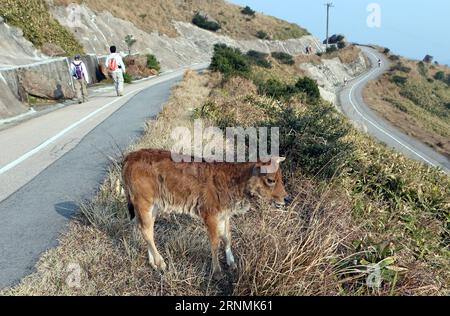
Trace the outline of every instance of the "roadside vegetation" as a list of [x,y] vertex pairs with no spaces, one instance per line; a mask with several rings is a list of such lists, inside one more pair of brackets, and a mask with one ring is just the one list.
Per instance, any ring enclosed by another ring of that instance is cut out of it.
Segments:
[[[118,162],[114,162],[95,199],[83,205],[82,216],[70,224],[70,228],[60,240],[60,246],[44,253],[37,266],[37,272],[23,280],[19,285],[0,294],[32,294],[219,295],[448,295],[450,281],[449,268],[449,244],[450,178],[439,171],[408,159],[355,130],[335,108],[317,95],[317,83],[295,72],[296,68],[271,58],[272,68],[261,67],[251,62],[248,56],[224,45],[216,45],[211,71],[200,75],[191,71],[186,73],[182,82],[175,87],[170,98],[155,121],[150,121],[142,138],[128,150],[146,147],[170,149],[172,145],[169,131],[178,126],[192,127],[194,119],[202,118],[205,125],[224,127],[235,126],[280,127],[280,152],[288,159],[282,164],[287,190],[295,200],[284,210],[274,209],[261,201],[246,214],[232,219],[233,248],[237,259],[238,269],[236,275],[226,270],[226,276],[217,283],[210,279],[210,252],[205,230],[197,220],[173,215],[157,220],[155,237],[158,246],[168,265],[168,271],[162,275],[151,269],[147,261],[146,246],[128,218],[126,202],[117,187],[120,169]],[[82,269],[79,287],[69,287],[70,264],[77,264]],[[277,93],[268,93],[260,85],[270,86]]]
[[392,64],[390,70],[377,80],[370,83],[365,90],[364,95],[368,104],[383,117],[406,133],[418,139],[450,158],[450,68],[446,66],[411,60],[390,54],[388,49],[387,54]]
[[236,39],[255,39],[258,31],[262,31],[273,39],[278,40],[282,40],[301,37],[309,34],[305,29],[293,23],[290,23],[277,18],[254,12],[251,8],[247,9],[227,2],[223,0],[212,1],[206,0],[183,1],[180,5],[179,1],[171,0],[130,0],[126,1],[118,0],[53,0],[54,5],[69,5],[74,2],[79,4],[83,3],[92,9],[98,11],[102,11],[106,10],[117,17],[131,22],[141,29],[147,32],[152,32],[157,31],[173,38],[179,35],[172,21],[179,21],[191,23],[195,13],[200,11],[205,13],[210,17],[217,21],[220,26],[220,33]]
[[64,51],[66,55],[71,56],[78,53],[83,53],[83,48],[73,35],[51,16],[46,1],[42,0],[2,0],[0,7],[0,14],[5,20],[5,22],[21,29],[25,38],[35,45],[37,48],[41,48],[45,45],[51,45],[56,46]]

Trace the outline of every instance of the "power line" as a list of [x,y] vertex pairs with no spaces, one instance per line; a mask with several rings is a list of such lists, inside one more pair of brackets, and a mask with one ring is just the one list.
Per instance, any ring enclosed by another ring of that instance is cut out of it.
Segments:
[[327,8],[327,13],[326,30],[326,48],[328,51],[329,45],[329,12],[331,7],[334,7],[333,3],[331,2],[325,4]]

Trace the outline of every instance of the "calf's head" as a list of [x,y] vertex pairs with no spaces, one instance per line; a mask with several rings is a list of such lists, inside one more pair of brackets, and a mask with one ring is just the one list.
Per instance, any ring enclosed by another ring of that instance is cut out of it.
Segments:
[[277,157],[273,157],[269,163],[258,163],[253,167],[252,175],[247,184],[247,192],[252,196],[256,196],[270,202],[273,202],[277,207],[281,207],[285,206],[289,199],[282,180],[282,173],[279,163],[285,160],[285,158]]

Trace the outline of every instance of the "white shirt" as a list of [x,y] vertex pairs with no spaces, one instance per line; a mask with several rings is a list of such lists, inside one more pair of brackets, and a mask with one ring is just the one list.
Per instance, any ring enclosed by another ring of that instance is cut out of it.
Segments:
[[76,80],[76,72],[75,74],[76,69],[74,64],[79,65],[81,64],[82,71],[84,78],[87,83],[89,83],[89,76],[85,65],[83,61],[74,61],[71,63],[70,70],[72,75]]
[[107,58],[105,62],[106,67],[108,66],[109,60],[113,58],[116,59],[116,60],[118,67],[114,72],[113,70],[114,74],[116,72],[125,72],[125,66],[122,59],[121,55],[118,53],[111,53]]

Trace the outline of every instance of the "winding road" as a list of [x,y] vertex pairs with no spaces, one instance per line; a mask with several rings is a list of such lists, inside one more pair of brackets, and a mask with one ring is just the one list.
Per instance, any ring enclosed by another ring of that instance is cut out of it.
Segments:
[[[341,92],[339,97],[341,110],[354,124],[357,128],[362,129],[375,138],[389,146],[394,148],[411,158],[425,163],[434,167],[440,168],[445,172],[450,173],[450,162],[447,158],[421,142],[405,134],[393,126],[370,109],[364,100],[363,95],[364,88],[368,82],[375,79],[385,72],[390,67],[389,62],[385,56],[376,50],[369,47],[361,46],[360,47],[371,62],[371,69],[357,78],[351,81]],[[381,67],[378,67],[378,59],[382,60]]]

